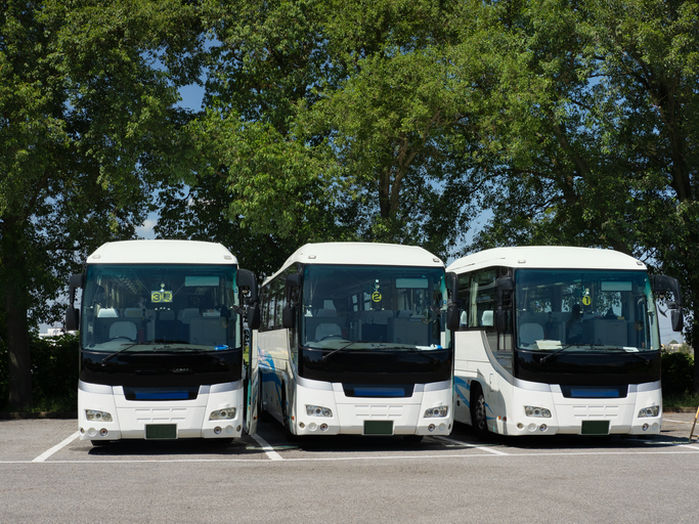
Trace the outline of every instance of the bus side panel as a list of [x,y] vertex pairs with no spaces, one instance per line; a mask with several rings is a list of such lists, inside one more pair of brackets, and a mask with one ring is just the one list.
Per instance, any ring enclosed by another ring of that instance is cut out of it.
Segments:
[[490,368],[483,337],[481,331],[477,330],[470,331],[458,331],[454,333],[454,417],[456,421],[467,424],[471,424],[470,404],[471,400],[471,381],[476,380],[482,384],[484,393],[486,392],[486,381],[481,370]]
[[[257,332],[255,337],[258,349],[258,358],[262,397],[261,401],[263,410],[268,413],[279,422],[283,424],[282,409],[282,397],[288,399],[288,390],[294,374],[291,369],[289,339],[289,329],[277,329],[275,330]],[[282,394],[283,387],[287,390]]]

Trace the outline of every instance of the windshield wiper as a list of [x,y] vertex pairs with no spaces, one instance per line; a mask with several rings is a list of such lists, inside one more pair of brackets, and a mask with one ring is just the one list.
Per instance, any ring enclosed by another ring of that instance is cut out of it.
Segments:
[[357,343],[356,341],[352,341],[350,342],[325,354],[321,357],[321,361],[325,361],[326,360],[331,356],[336,353],[344,350]]
[[543,363],[572,347],[577,347],[583,350],[588,349],[594,349],[612,351],[618,351],[633,355],[637,358],[647,363],[650,362],[642,356],[638,351],[627,351],[621,348],[612,346],[613,347],[603,344],[567,344],[557,349],[551,353],[546,355],[540,359],[539,363]]
[[139,344],[136,341],[135,343],[129,344],[125,347],[111,353],[101,360],[100,365],[104,366],[106,361],[110,360],[114,357],[118,355]]
[[567,345],[562,345],[562,346],[551,353],[546,355],[540,359],[539,363],[543,363],[552,358],[556,356],[570,348],[575,346],[579,346],[576,344],[565,344]]

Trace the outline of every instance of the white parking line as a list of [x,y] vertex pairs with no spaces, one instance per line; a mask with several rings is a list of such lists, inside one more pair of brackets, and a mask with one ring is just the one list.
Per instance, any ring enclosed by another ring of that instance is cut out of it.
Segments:
[[501,455],[505,456],[509,455],[509,454],[500,450],[484,446],[479,446],[464,442],[453,439],[448,437],[442,436],[435,436],[433,438],[448,442],[459,446],[472,448],[491,453],[497,455]]
[[66,438],[58,444],[52,447],[32,460],[33,463],[39,462],[43,462],[52,455],[67,445],[74,440],[79,436],[79,432],[77,431]]
[[[464,459],[469,460],[496,457],[491,453],[460,453],[456,454],[400,455],[377,456],[369,455],[334,457],[297,457],[272,459],[286,463],[297,462],[348,462],[369,461],[373,462],[386,461],[413,461],[443,459],[447,460]],[[674,450],[584,451],[526,452],[507,453],[507,457],[529,458],[537,460],[544,456],[549,457],[583,456],[587,457],[645,455],[697,455],[699,450],[688,445],[676,445]],[[234,458],[218,457],[214,458],[187,458],[129,459],[119,459],[53,460],[42,463],[48,465],[71,464],[133,464],[156,463],[247,463],[270,464],[271,459]],[[29,461],[0,461],[0,465],[11,464],[29,464],[34,463]],[[680,447],[690,447],[686,450],[676,449]]]
[[261,447],[266,454],[269,459],[273,461],[280,461],[284,460],[279,453],[277,453],[271,445],[263,438],[257,434],[253,434],[252,437]]

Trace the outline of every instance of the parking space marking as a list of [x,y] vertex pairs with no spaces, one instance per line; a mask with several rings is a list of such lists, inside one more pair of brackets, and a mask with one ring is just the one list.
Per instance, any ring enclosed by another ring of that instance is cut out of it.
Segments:
[[497,455],[510,455],[510,454],[500,450],[491,448],[486,446],[479,446],[465,442],[457,440],[444,436],[435,436],[433,438],[447,442],[454,445],[463,446],[480,450],[488,452]]
[[80,432],[76,431],[58,444],[52,447],[33,459],[32,462],[43,462],[52,455],[57,452],[64,447],[74,440],[79,437],[79,433]]
[[277,453],[271,445],[262,437],[256,433],[251,435],[254,440],[260,445],[262,449],[270,460],[275,461],[280,461],[284,460],[279,453]]
[[[586,456],[590,457],[595,456],[647,455],[652,454],[677,455],[699,455],[699,446],[687,444],[675,444],[669,450],[647,449],[603,451],[543,451],[504,453],[493,453],[492,449],[474,446],[469,447],[480,452],[468,453],[459,453],[404,455],[406,454],[376,456],[366,455],[335,457],[291,457],[283,458],[271,449],[270,445],[261,438],[264,443],[263,448],[268,447],[267,458],[230,458],[226,457],[206,458],[152,458],[136,459],[130,458],[94,459],[46,460],[51,454],[73,440],[78,435],[72,435],[32,461],[26,460],[0,460],[0,465],[41,463],[50,465],[69,464],[73,465],[80,464],[144,464],[167,463],[249,463],[268,464],[273,461],[290,462],[345,462],[368,461],[409,461],[443,459],[451,460],[458,459],[471,459],[504,457],[500,460],[516,457],[522,458]],[[279,458],[272,458],[268,453],[274,453]]]

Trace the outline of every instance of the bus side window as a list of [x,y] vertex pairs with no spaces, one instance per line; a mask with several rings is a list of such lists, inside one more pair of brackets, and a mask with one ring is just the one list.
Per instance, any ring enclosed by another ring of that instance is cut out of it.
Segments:
[[469,317],[468,313],[469,313],[470,300],[469,299],[470,295],[469,291],[470,285],[470,274],[463,274],[458,276],[457,283],[457,293],[456,302],[461,311],[459,323],[459,330],[463,330],[469,327],[469,323],[468,321]]
[[475,299],[472,304],[475,314],[472,318],[475,327],[494,327],[494,312],[496,308],[496,288],[495,284],[496,276],[496,269],[487,269],[474,274],[474,280],[476,284],[475,291]]

